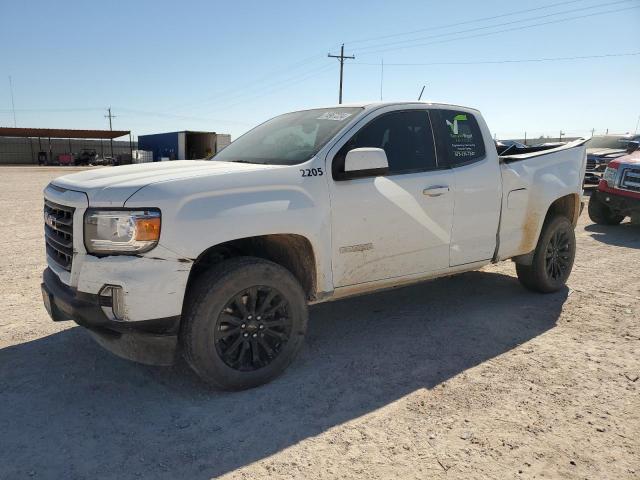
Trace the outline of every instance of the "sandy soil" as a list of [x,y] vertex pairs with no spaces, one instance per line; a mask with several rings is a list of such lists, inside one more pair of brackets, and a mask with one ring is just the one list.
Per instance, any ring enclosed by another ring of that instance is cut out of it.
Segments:
[[42,306],[39,284],[44,265],[41,192],[46,183],[69,168],[0,168],[0,247],[0,286],[0,478],[155,478],[361,478],[490,478],[617,479],[640,478],[640,226],[599,227],[590,223],[585,211],[578,226],[578,254],[569,288],[552,295],[533,294],[520,287],[510,261],[475,272],[386,292],[313,307],[308,341],[299,358],[281,378],[261,388],[241,393],[220,393],[203,386],[183,364],[173,368],[146,367],[118,359],[96,345],[85,331],[69,322],[53,324]]

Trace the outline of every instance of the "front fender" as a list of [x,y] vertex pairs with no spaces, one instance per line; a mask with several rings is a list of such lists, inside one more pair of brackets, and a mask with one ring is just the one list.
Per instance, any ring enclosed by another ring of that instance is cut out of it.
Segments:
[[296,234],[308,239],[316,253],[318,289],[325,291],[331,290],[330,261],[326,253],[330,251],[330,239],[329,204],[326,177],[301,177],[300,168],[309,168],[313,160],[305,165],[268,169],[248,174],[230,174],[215,178],[207,177],[164,182],[150,185],[138,191],[126,203],[126,207],[158,207],[162,213],[160,244],[186,258],[195,259],[203,252],[213,246],[238,239],[274,234]]

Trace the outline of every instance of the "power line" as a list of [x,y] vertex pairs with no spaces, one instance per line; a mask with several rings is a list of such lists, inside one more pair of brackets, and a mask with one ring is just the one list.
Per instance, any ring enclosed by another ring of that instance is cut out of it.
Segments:
[[375,40],[379,40],[418,33],[426,31],[431,31],[445,29],[451,27],[481,22],[511,16],[552,8],[586,1],[587,0],[573,0],[571,1],[561,2],[524,10],[520,10],[493,16],[479,18],[466,21],[419,29],[410,31],[391,34],[363,39],[348,41],[351,45],[360,43],[364,43]]
[[[398,45],[436,38],[483,30],[491,29],[501,27],[507,25],[505,22],[496,24],[484,26],[444,33],[409,39],[394,41],[396,42],[384,43],[362,47],[360,51],[369,49],[373,49],[381,47],[388,47],[394,45]],[[622,3],[627,3],[635,0],[617,0],[617,1],[573,9],[536,16],[518,20],[509,21],[508,25],[533,21],[556,16],[604,7],[608,7]]]
[[285,82],[275,87],[270,90],[258,92],[238,102],[223,106],[221,110],[233,108],[238,105],[252,101],[257,98],[263,98],[268,95],[272,94],[278,91],[291,86],[302,82],[311,78],[317,78],[319,74],[329,70],[333,67],[325,65],[321,68],[304,77],[298,79],[292,82],[291,81]]
[[307,64],[320,62],[323,54],[315,54],[312,56],[306,57],[298,61],[267,73],[245,84],[228,89],[222,91],[202,99],[175,105],[168,108],[169,111],[181,110],[185,108],[202,106],[203,104],[207,104],[217,100],[222,97],[225,97],[225,101],[229,96],[235,97],[244,95],[247,88],[260,84],[266,80],[276,78],[293,70],[299,69]]
[[[579,60],[586,59],[603,58],[616,57],[635,56],[640,55],[640,52],[633,52],[629,53],[621,53],[581,56],[525,59],[490,60],[486,61],[450,62],[439,62],[417,63],[385,63],[385,66],[424,66],[447,65],[467,65],[490,64],[522,63],[537,62],[558,61]],[[377,63],[353,62],[353,65],[359,65],[380,66]]]
[[[198,117],[182,115],[160,112],[144,111],[126,108],[117,107],[119,111],[128,112],[134,115],[158,117],[163,118],[171,118],[204,122],[231,123],[242,125],[254,125],[250,123],[231,120],[223,119],[218,119],[202,117]],[[124,116],[129,116],[125,114]],[[122,114],[119,116],[123,116]]]
[[344,63],[345,59],[355,59],[355,56],[344,56],[344,44],[341,44],[340,55],[334,55],[329,53],[328,56],[330,58],[334,58],[339,59],[340,66],[339,87],[339,104],[342,104],[343,82],[343,77]]
[[216,105],[216,110],[223,110],[231,108],[233,106],[245,103],[251,101],[255,98],[261,98],[270,92],[279,90],[291,85],[297,84],[327,70],[331,68],[331,66],[324,65],[281,81],[269,84],[252,93],[248,94],[244,92],[226,98]]
[[[246,91],[247,87],[255,86],[264,89],[265,85],[258,85],[265,79],[271,79],[281,75],[281,72],[293,69],[298,69],[309,64],[318,61],[318,56],[314,55],[306,58],[294,63],[289,67],[282,68],[272,73],[263,76],[252,82],[240,87],[235,87],[226,91],[220,92],[207,98],[179,105],[169,108],[169,111],[181,110],[192,105],[196,109],[200,109],[206,105],[222,98],[221,103],[226,104],[234,100],[246,97]],[[577,3],[586,0],[574,0],[566,2],[560,2],[539,7],[502,14],[475,20],[471,20],[454,24],[431,28],[430,30],[451,26],[468,24],[498,18],[550,8]],[[278,86],[292,80],[300,75],[296,75],[286,79],[268,84],[266,88],[273,87],[281,88]],[[299,74],[305,76],[313,70],[307,70]],[[462,32],[452,32],[442,35],[454,35]],[[398,36],[403,34],[396,34],[377,38],[387,38],[391,36]],[[362,48],[369,48],[380,47],[383,45],[377,45]],[[444,41],[450,41],[457,40],[455,37]],[[363,55],[371,54],[377,52],[367,52]],[[489,32],[488,34],[501,33],[499,32]],[[529,28],[533,26],[525,26],[521,28]],[[492,29],[501,25],[494,25]],[[442,42],[432,42],[436,44]],[[595,7],[586,7],[590,9]],[[409,46],[402,48],[411,48]],[[526,21],[531,21],[531,18]],[[410,41],[417,41],[415,39]]]
[[[318,60],[319,55],[315,55],[307,57],[287,66],[266,74],[258,79],[244,85],[223,91],[201,100],[180,104],[169,107],[168,111],[173,111],[193,106],[198,107],[226,96],[225,101],[229,101],[228,94],[233,93],[232,97],[237,97],[243,95],[246,88],[260,83],[266,79],[271,79],[279,75],[284,72],[299,68],[307,64]],[[521,10],[517,11],[469,21],[435,27],[428,29],[423,29],[408,33],[416,33],[425,30],[431,30],[449,27],[450,26],[467,24],[524,13],[565,5],[586,1],[587,0],[571,0],[573,1],[560,2],[530,9]],[[402,34],[394,34],[376,38],[386,38],[408,34],[404,33]],[[372,39],[366,39],[364,40],[357,40],[353,42],[361,43]]]
[[[86,111],[102,111],[105,109],[102,107],[97,107],[93,108],[54,108],[32,109],[17,109],[14,111],[21,113],[41,113],[45,112],[54,113],[75,112]],[[13,110],[0,110],[0,112],[5,113],[9,113]]]
[[579,16],[570,17],[562,19],[515,27],[478,34],[464,36],[453,38],[430,42],[382,49],[370,52],[363,53],[362,55],[370,55],[390,51],[431,45],[466,39],[482,37],[518,30],[533,28],[545,25],[561,23],[590,17],[625,11],[640,8],[640,5],[636,6],[624,8],[593,13]]

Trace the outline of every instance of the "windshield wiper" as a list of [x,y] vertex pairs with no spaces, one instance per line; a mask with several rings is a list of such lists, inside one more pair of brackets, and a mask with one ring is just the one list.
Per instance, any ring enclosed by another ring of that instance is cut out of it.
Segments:
[[263,164],[260,162],[255,162],[244,160],[218,160],[214,157],[213,156],[210,160],[214,161],[218,161],[230,163],[234,163],[253,164]]

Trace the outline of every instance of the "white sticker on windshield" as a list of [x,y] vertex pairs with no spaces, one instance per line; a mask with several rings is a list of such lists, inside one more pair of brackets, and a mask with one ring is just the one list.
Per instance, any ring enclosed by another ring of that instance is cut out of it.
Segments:
[[321,120],[327,120],[340,121],[344,120],[353,114],[350,113],[340,112],[326,112],[316,119]]

